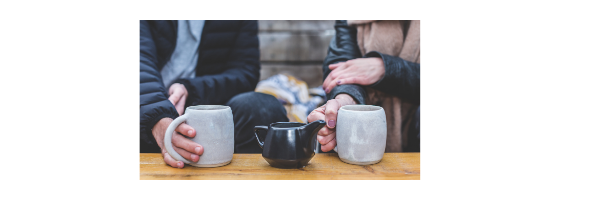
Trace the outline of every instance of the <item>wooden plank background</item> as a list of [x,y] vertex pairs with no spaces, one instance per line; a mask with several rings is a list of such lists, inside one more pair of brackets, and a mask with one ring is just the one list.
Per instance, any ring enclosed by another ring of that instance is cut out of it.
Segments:
[[335,32],[333,28],[334,20],[259,20],[259,32],[261,68],[261,81],[279,73],[288,74],[307,82],[309,87],[321,86],[323,78],[322,71],[322,65],[323,61],[326,56],[329,43]]

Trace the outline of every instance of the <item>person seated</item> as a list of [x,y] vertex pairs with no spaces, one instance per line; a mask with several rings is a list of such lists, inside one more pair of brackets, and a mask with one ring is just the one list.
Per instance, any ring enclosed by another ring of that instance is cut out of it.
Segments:
[[[269,124],[274,122],[289,121],[284,108],[276,98],[270,95],[253,92],[259,79],[260,72],[258,30],[258,21],[211,21],[207,20],[151,21],[141,20],[140,25],[140,153],[162,153],[164,161],[172,167],[183,168],[185,163],[174,159],[167,153],[163,143],[165,132],[170,123],[184,112],[185,107],[196,105],[225,105],[231,107],[234,120],[235,144],[234,153],[261,153],[262,150],[256,141],[253,131],[254,126]],[[196,130],[183,122],[177,128],[172,140],[175,151],[192,162],[197,162],[204,151],[203,147],[187,138],[194,137],[200,130]]]
[[328,54],[323,63],[324,80],[323,85],[328,101],[322,106],[312,111],[308,117],[308,121],[325,120],[328,124],[318,132],[317,139],[321,145],[321,151],[328,152],[337,145],[335,129],[338,111],[342,106],[356,104],[376,105],[383,107],[386,115],[387,131],[386,152],[420,152],[420,146],[420,50],[419,21],[385,21],[363,20],[351,21],[339,20],[335,22],[335,35],[330,43]]

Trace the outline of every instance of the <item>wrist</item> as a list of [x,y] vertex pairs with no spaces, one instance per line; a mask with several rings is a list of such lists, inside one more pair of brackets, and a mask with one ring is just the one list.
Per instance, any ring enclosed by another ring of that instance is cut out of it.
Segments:
[[153,126],[152,131],[153,136],[158,137],[165,134],[164,133],[165,131],[168,126],[173,120],[172,118],[166,117],[161,119]]
[[375,58],[376,60],[376,65],[378,69],[378,70],[380,73],[375,82],[378,82],[384,78],[385,74],[385,63],[384,65],[383,59],[379,58]]
[[182,85],[181,86],[181,88],[186,92],[184,93],[188,94],[188,92],[187,88],[191,86],[190,85],[189,80],[185,79],[179,79],[177,80],[176,80],[174,84]]
[[353,98],[350,95],[346,94],[339,94],[334,98],[342,105],[340,106],[348,105],[352,105],[357,104]]

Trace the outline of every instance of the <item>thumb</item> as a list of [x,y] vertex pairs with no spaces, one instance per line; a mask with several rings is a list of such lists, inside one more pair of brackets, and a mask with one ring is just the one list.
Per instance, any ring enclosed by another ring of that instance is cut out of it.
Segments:
[[325,106],[325,120],[329,128],[335,128],[336,123],[337,119],[337,114],[340,107],[340,105],[338,101],[334,99],[330,100],[329,100]]
[[177,103],[175,106],[177,111],[178,111],[179,115],[182,115],[185,107],[186,97],[187,97],[186,95],[182,95],[182,97]]
[[184,167],[184,163],[182,161],[178,161],[171,157],[166,151],[167,150],[162,149],[162,153],[164,162],[168,165],[175,168],[182,168]]
[[175,89],[172,95],[167,98],[173,103],[171,104],[176,105],[182,97],[184,95],[184,91],[177,89]]

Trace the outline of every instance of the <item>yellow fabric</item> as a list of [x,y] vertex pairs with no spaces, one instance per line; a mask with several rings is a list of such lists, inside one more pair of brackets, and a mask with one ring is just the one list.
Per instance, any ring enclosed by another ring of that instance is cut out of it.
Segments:
[[282,102],[287,112],[287,116],[291,122],[297,122],[306,123],[308,114],[311,111],[319,104],[323,101],[321,97],[314,97],[310,95],[306,82],[298,79],[290,75],[279,74],[259,82],[255,90],[257,92],[268,94],[273,96]]

